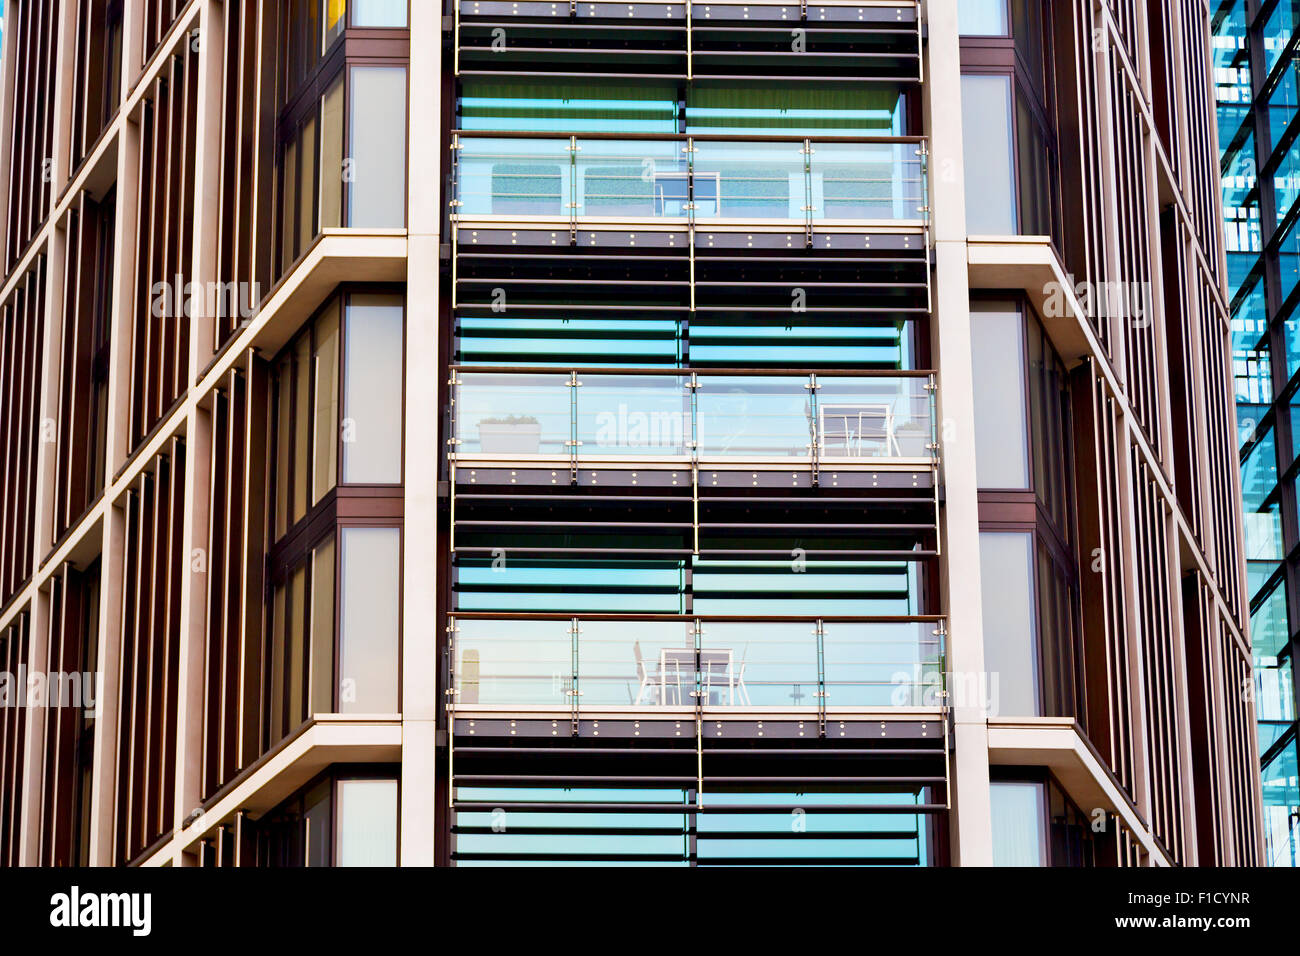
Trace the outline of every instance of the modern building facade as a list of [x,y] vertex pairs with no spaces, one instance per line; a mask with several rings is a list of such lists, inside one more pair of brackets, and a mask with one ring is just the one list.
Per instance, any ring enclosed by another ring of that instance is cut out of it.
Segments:
[[1295,515],[1293,430],[1289,410],[1295,399],[1296,266],[1297,160],[1296,38],[1300,28],[1300,8],[1292,2],[1263,3],[1221,3],[1213,16],[1216,95],[1221,156],[1230,313],[1233,326],[1234,372],[1246,523],[1247,590],[1251,608],[1250,630],[1258,684],[1257,708],[1265,818],[1266,860],[1272,865],[1296,866],[1300,859],[1300,780],[1297,769],[1295,642],[1296,575],[1293,552],[1300,541]]
[[4,285],[0,286],[0,672],[0,863],[38,865],[659,864],[1256,865],[1264,851],[1250,646],[1207,8],[1196,1],[964,0],[701,4],[523,0],[10,0],[3,58]]

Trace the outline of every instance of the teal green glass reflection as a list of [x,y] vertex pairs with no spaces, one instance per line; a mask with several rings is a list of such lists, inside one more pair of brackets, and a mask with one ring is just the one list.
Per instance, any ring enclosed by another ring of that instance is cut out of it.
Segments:
[[595,131],[677,133],[677,102],[675,88],[668,85],[644,86],[505,78],[484,80],[467,77],[463,81],[460,102],[460,128],[470,130],[561,132],[567,134]]
[[[687,814],[693,795],[680,788],[555,788],[459,787],[454,795],[457,802],[491,805],[494,809],[459,811],[453,831],[453,856],[458,866],[501,865],[688,865],[693,836],[696,862],[702,866],[721,863],[931,866],[932,849],[925,814],[879,810],[926,804],[928,792],[842,792],[722,791],[709,794],[703,810]],[[566,804],[608,804],[599,812],[566,811]],[[708,809],[713,806],[751,808],[742,813]],[[817,809],[830,806],[855,808],[830,812]],[[553,805],[554,809],[534,810],[536,805]],[[513,809],[520,804],[533,805],[528,809]]]
[[708,86],[692,88],[688,93],[686,109],[686,132],[690,134],[718,133],[751,134],[777,133],[815,138],[819,135],[906,135],[904,95],[897,88],[887,85],[801,83],[792,85],[772,86],[756,84],[739,87]]

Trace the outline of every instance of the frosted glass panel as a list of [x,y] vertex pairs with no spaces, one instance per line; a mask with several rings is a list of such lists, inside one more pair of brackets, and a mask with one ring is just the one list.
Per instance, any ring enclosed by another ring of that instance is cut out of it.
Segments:
[[344,483],[395,484],[402,481],[403,353],[404,306],[399,296],[354,295],[349,298],[346,314],[344,418],[342,423],[343,457],[343,479]]
[[406,69],[399,67],[354,67],[351,72],[350,139],[348,174],[351,178],[348,207],[348,225],[353,228],[401,228],[405,223],[406,146]]
[[398,791],[397,782],[393,780],[363,780],[354,779],[338,781],[337,866],[396,867],[397,859],[397,825]]
[[1037,867],[1046,865],[1043,826],[1043,784],[1034,782],[992,782],[990,788],[994,865],[1010,867]]
[[399,712],[398,676],[400,577],[400,531],[395,528],[366,528],[346,527],[341,530],[341,611],[339,693],[339,713],[389,714]]
[[1036,629],[1033,616],[1032,535],[1028,533],[983,533],[980,537],[984,663],[988,681],[987,694],[990,716],[1038,716],[1040,712]]
[[1028,454],[1025,396],[1024,322],[1014,305],[973,304],[971,313],[972,371],[975,400],[976,483],[980,489],[1025,489],[1029,487]]
[[1017,233],[1012,162],[1011,77],[995,75],[963,75],[961,79],[967,232],[976,235],[1008,235]]
[[352,0],[352,27],[407,27],[407,0]]

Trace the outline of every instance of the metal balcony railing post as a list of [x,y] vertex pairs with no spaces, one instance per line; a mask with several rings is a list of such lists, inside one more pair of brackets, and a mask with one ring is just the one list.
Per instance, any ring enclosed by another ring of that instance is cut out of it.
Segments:
[[814,632],[816,647],[817,671],[817,689],[815,693],[818,715],[819,738],[824,738],[826,734],[826,701],[827,695],[826,684],[824,644],[824,624],[822,619],[818,618],[815,623]]
[[571,618],[570,632],[571,646],[570,681],[570,689],[568,693],[571,700],[571,736],[578,737],[580,730],[580,702],[579,643],[581,630],[579,618]]
[[455,685],[456,676],[455,659],[456,635],[458,631],[455,617],[449,617],[445,630],[447,637],[445,650],[446,666],[445,670],[447,683],[444,693],[446,709],[449,715],[454,714],[455,705],[457,701],[458,690]]
[[[692,274],[691,278],[692,310],[694,307],[693,240],[696,212],[694,173],[694,156],[695,150],[693,137],[687,137],[682,151],[686,158],[686,182],[687,194],[684,208],[687,213],[687,223],[691,238],[692,258]],[[720,197],[716,198],[720,206]]]
[[569,210],[570,244],[574,246],[577,242],[578,194],[577,155],[581,148],[576,141],[576,136],[570,136],[568,150],[570,154],[569,173],[570,200],[567,206]]
[[693,535],[693,555],[699,556],[699,482],[698,391],[700,385],[696,371],[692,371],[690,379],[687,385],[691,420],[691,432],[689,440],[691,461],[693,513],[692,517]]
[[924,387],[928,394],[927,396],[930,422],[930,440],[926,445],[931,454],[931,476],[935,534],[935,546],[936,554],[942,554],[942,536],[939,531],[941,520],[939,494],[939,450],[937,412],[937,384],[934,374],[930,373]]
[[946,621],[941,619],[932,632],[937,639],[937,649],[936,662],[940,684],[939,690],[940,706],[946,712],[949,706],[948,695],[948,685],[946,665]]
[[811,163],[811,157],[814,151],[812,144],[809,139],[804,139],[801,152],[804,158],[804,172],[805,202],[803,209],[805,224],[805,246],[810,248],[813,244],[813,197]]
[[692,29],[693,23],[691,0],[685,0],[686,30],[686,41],[687,45],[686,54],[686,64],[687,82],[693,81],[693,33]]
[[570,453],[570,483],[576,485],[578,480],[578,449],[581,443],[578,437],[578,423],[577,390],[582,384],[577,377],[577,371],[571,371],[569,380],[566,384],[570,391],[570,436],[566,443]]
[[918,200],[921,204],[917,209],[923,216],[924,222],[928,227],[931,212],[929,200],[928,185],[928,150],[926,142],[922,141],[915,150],[915,154],[918,158]]
[[809,373],[809,381],[804,386],[809,395],[810,455],[811,480],[814,487],[819,486],[819,472],[822,437],[817,396],[819,384],[815,373]]

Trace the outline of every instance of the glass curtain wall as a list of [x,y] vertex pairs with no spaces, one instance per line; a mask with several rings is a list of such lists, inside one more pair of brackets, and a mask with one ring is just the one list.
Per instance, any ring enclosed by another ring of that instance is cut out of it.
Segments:
[[1300,407],[1300,318],[1298,314],[1300,183],[1296,81],[1300,5],[1294,0],[1224,0],[1212,9],[1214,76],[1232,331],[1233,361],[1245,517],[1244,527],[1263,795],[1267,864],[1295,867],[1300,861],[1300,779],[1297,775],[1297,688],[1295,666],[1298,596],[1296,475],[1299,470],[1295,408]]

